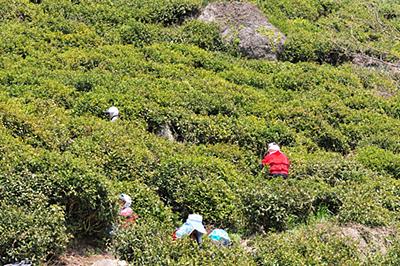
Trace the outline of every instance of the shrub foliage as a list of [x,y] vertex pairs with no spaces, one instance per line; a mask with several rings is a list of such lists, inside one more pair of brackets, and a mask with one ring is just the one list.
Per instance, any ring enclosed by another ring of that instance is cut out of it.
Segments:
[[[112,241],[111,248],[118,256],[135,264],[174,265],[214,265],[346,264],[360,261],[353,246],[312,226],[293,235],[289,231],[302,226],[322,213],[339,226],[349,223],[358,223],[370,226],[397,226],[399,221],[400,119],[399,76],[392,72],[356,67],[349,63],[355,54],[364,54],[394,63],[400,56],[399,33],[400,6],[396,1],[346,0],[253,1],[288,38],[280,61],[249,60],[235,56],[223,42],[216,26],[192,19],[207,1],[125,0],[96,1],[82,0],[10,1],[0,0],[0,233],[0,265],[28,258],[35,264],[43,263],[61,254],[73,238],[87,238]],[[235,239],[232,247],[218,249],[207,240],[201,250],[187,240],[172,242],[170,236],[176,226],[192,212],[202,213],[205,223],[227,229]],[[292,162],[289,179],[271,179],[257,167],[270,141],[279,143]],[[131,194],[133,208],[140,218],[135,226],[110,238],[107,232],[116,221],[118,193]],[[121,115],[117,123],[110,123],[103,112],[112,105],[118,106]],[[382,261],[396,261],[397,245],[394,246]],[[252,247],[244,238],[255,233],[256,239]]]

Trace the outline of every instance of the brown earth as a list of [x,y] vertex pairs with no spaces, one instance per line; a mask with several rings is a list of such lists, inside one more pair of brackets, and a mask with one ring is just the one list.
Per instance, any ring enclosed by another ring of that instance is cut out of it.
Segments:
[[358,246],[358,248],[362,254],[366,255],[367,251],[379,252],[384,255],[387,251],[387,249],[391,244],[391,238],[395,236],[397,232],[394,228],[386,227],[368,227],[363,225],[357,224],[350,224],[340,227],[339,232],[342,236],[347,237],[354,241]]

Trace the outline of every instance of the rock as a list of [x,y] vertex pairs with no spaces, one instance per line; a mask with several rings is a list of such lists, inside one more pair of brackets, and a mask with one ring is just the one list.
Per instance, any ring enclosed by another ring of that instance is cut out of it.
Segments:
[[18,262],[11,264],[7,264],[4,266],[29,266],[33,265],[28,261],[30,260],[26,259],[20,262]]
[[236,45],[240,53],[250,58],[260,59],[263,58],[272,60],[276,60],[280,52],[282,52],[284,43],[286,39],[285,35],[272,25],[257,7],[249,3],[237,2],[227,2],[225,3],[211,3],[205,7],[198,18],[199,20],[207,22],[215,22],[219,26],[221,35],[224,41],[230,44]]
[[91,265],[94,266],[126,266],[128,265],[127,262],[123,261],[116,260],[110,259],[104,259],[102,260],[97,261]]
[[166,139],[173,142],[174,140],[175,142],[175,138],[169,125],[167,124],[165,124],[161,126],[157,133],[157,135]]

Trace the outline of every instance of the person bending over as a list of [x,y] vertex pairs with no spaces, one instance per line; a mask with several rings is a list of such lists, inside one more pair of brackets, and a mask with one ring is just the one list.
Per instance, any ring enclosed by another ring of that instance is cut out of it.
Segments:
[[269,165],[269,172],[270,176],[275,177],[282,176],[280,177],[287,178],[289,170],[290,164],[290,162],[286,155],[281,152],[280,149],[279,145],[275,143],[269,143],[268,146],[268,153],[263,159],[261,163],[261,167],[264,167],[265,165]]

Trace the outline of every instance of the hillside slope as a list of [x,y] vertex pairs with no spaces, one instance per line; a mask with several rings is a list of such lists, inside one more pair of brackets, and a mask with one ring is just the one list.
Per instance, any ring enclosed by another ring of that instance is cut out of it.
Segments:
[[[398,72],[389,69],[374,67],[368,68],[352,64],[355,55],[362,55],[396,65],[400,56],[400,5],[397,1],[301,0],[253,1],[287,37],[284,51],[278,61],[249,60],[239,55],[234,45],[223,44],[217,26],[192,19],[206,3],[199,0],[123,0],[92,1],[86,0],[0,0],[0,233],[0,265],[28,258],[36,264],[57,259],[75,239],[89,239],[135,265],[202,265],[223,264],[227,265],[386,264],[398,265],[399,247],[397,231],[400,205],[400,101]],[[233,240],[232,248],[219,248],[206,240],[201,250],[188,240],[172,242],[171,233],[192,212],[201,213],[206,224],[227,229]],[[273,141],[279,143],[292,162],[289,179],[272,178],[258,168],[266,144]],[[108,233],[116,219],[118,194],[123,192],[132,196],[134,210],[140,217],[137,224],[111,238]],[[368,232],[385,232],[385,249],[371,247],[360,250],[357,240],[343,236],[343,230],[353,226]],[[119,108],[122,117],[112,124],[102,112],[113,104]],[[170,129],[173,140],[159,136],[164,129]]]

